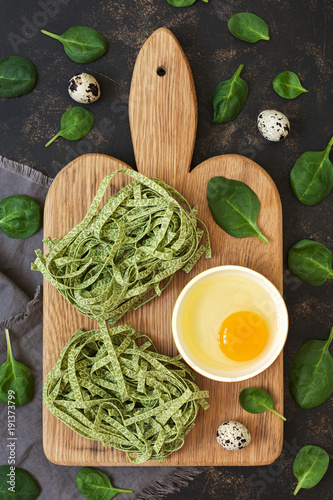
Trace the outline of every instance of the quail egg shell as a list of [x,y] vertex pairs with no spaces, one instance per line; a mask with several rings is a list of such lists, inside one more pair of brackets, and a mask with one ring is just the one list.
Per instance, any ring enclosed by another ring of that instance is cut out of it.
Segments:
[[282,113],[276,110],[265,110],[260,113],[257,120],[258,128],[260,132],[266,140],[277,142],[282,140],[286,138],[290,130],[290,123],[287,117]]
[[247,428],[240,422],[236,421],[229,420],[222,423],[219,427],[217,431],[217,440],[220,445],[227,450],[232,451],[239,450],[244,448],[250,444],[251,440],[251,435]]
[[82,73],[72,77],[69,81],[68,87],[68,91],[71,98],[77,102],[87,104],[95,102],[100,98],[101,93],[99,84],[95,78],[91,75],[86,73]]

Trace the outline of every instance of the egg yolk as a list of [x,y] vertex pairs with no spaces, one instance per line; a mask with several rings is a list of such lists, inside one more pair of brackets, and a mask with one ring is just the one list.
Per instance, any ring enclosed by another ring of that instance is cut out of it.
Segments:
[[252,359],[258,355],[263,349],[267,340],[267,328],[263,320],[258,314],[248,311],[240,311],[228,316],[222,323],[218,332],[218,341],[222,352],[230,359],[237,361],[247,361]]

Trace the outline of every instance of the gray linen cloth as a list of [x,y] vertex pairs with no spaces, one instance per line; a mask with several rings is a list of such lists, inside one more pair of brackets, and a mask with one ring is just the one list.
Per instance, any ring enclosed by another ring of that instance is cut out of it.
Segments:
[[[40,273],[31,271],[30,266],[35,257],[34,250],[42,247],[42,228],[36,234],[25,240],[10,239],[0,231],[0,364],[6,360],[5,328],[9,328],[13,354],[16,359],[26,364],[31,369],[34,381],[34,399],[28,404],[16,409],[16,466],[26,469],[37,481],[41,488],[40,500],[78,500],[83,498],[76,486],[75,477],[80,467],[59,466],[48,461],[43,452],[42,437],[42,277]],[[165,498],[168,494],[187,486],[188,482],[204,469],[199,467],[165,467],[105,467],[101,468],[108,476],[115,487],[135,490],[133,494],[119,494],[119,500],[159,500]],[[15,194],[23,194],[33,197],[43,206],[46,194],[52,180],[40,173],[28,167],[9,160],[0,156],[0,200]],[[8,456],[7,406],[0,403],[0,465],[7,464]]]

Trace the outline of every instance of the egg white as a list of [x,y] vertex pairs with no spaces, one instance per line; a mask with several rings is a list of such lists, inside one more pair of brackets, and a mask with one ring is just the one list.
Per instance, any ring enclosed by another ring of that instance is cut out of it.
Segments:
[[251,311],[261,316],[267,326],[268,336],[266,344],[262,352],[255,358],[256,362],[260,356],[265,356],[270,346],[270,341],[276,325],[276,313],[275,306],[271,298],[261,285],[246,277],[228,274],[227,276],[207,276],[205,280],[200,281],[197,286],[190,290],[184,301],[180,316],[180,334],[182,338],[182,343],[190,358],[195,358],[197,364],[202,367],[207,366],[214,370],[237,371],[240,367],[243,369],[251,365],[252,360],[242,362],[229,359],[222,352],[218,343],[218,331],[223,320],[233,313],[240,311]]

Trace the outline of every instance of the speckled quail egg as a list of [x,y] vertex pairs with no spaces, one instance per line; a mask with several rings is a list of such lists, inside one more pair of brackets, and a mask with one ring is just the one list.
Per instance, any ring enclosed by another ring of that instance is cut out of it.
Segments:
[[251,441],[251,435],[247,428],[240,422],[236,421],[229,420],[222,423],[219,427],[217,431],[217,440],[220,445],[227,450],[232,451],[239,450],[249,445]]
[[101,93],[99,84],[95,78],[91,75],[86,73],[82,73],[72,77],[69,81],[68,88],[69,95],[77,102],[87,104],[95,102],[100,98]]
[[282,113],[276,110],[265,110],[260,113],[257,120],[258,128],[260,132],[266,140],[277,142],[282,140],[287,137],[290,130],[290,123],[287,117]]

